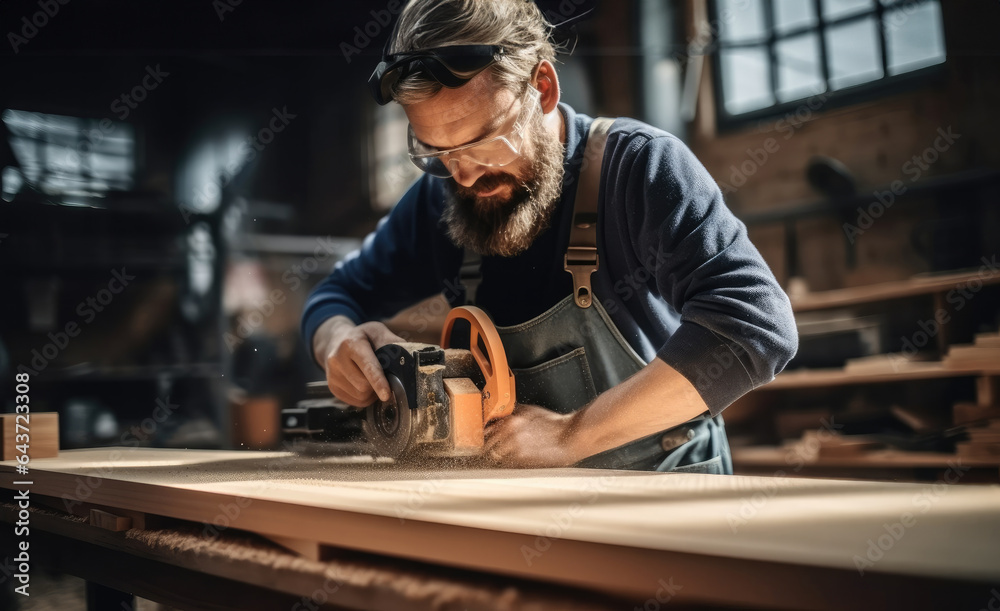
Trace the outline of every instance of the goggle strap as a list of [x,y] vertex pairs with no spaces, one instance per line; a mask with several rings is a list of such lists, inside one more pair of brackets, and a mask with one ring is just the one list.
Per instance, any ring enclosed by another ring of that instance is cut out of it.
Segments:
[[[383,57],[370,78],[369,85],[376,102],[381,105],[387,104],[392,98],[391,92],[393,84],[420,71],[425,71],[430,78],[446,87],[453,88],[460,87],[505,55],[505,49],[496,45],[460,45],[453,47],[439,47],[420,51],[399,53],[391,55],[387,53],[389,40],[383,50]],[[475,55],[474,50],[489,51],[478,58],[471,70],[463,71],[461,76],[448,64],[446,54],[438,54],[441,49],[453,49],[468,48],[470,55]],[[414,69],[417,64],[420,69]]]

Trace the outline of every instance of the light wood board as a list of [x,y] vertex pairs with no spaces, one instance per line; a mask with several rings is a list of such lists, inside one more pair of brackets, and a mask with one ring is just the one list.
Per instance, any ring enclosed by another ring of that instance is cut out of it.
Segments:
[[973,366],[963,366],[947,367],[941,361],[919,362],[893,361],[887,356],[881,355],[863,369],[856,367],[851,369],[835,368],[803,369],[780,372],[772,382],[758,388],[755,392],[805,388],[819,388],[833,386],[898,382],[927,379],[974,376],[991,376],[1000,374],[1000,362],[980,363]]
[[[919,587],[943,580],[979,584],[1000,583],[1000,486],[897,484],[873,482],[558,469],[544,470],[421,470],[391,465],[351,465],[285,453],[108,448],[64,451],[59,458],[31,460],[31,493],[201,522],[274,536],[605,591],[642,600],[655,596],[661,579],[683,585],[683,599],[731,604],[767,600],[776,607],[829,608],[857,602],[859,593],[873,593],[896,578],[907,577],[907,590],[919,602]],[[908,513],[916,521],[860,576],[855,561]],[[0,486],[14,488],[14,462],[0,462]],[[782,568],[780,586],[764,578]]]
[[950,274],[938,274],[914,277],[906,280],[886,282],[862,286],[845,288],[807,294],[792,300],[793,311],[800,312],[856,305],[948,291],[957,288],[966,288],[970,282],[980,282],[984,285],[1000,284],[1000,275],[988,275],[984,276],[977,272],[961,272]]
[[1000,468],[1000,461],[993,459],[960,457],[955,454],[932,452],[916,452],[891,449],[868,451],[857,455],[821,456],[818,452],[814,455],[807,454],[793,446],[754,446],[750,447],[737,448],[733,450],[734,461],[741,467],[770,467],[776,470],[784,469],[790,471],[799,465],[810,467],[849,467],[934,469],[943,470],[960,461],[962,466],[981,468]]

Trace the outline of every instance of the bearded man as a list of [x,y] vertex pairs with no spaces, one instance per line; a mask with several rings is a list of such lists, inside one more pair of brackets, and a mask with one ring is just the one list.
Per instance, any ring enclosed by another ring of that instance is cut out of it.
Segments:
[[[534,3],[523,0],[413,0],[406,6],[369,85],[378,103],[399,102],[409,121],[409,150],[412,161],[425,172],[357,251],[343,261],[312,293],[303,312],[303,331],[335,397],[359,407],[390,398],[390,389],[373,349],[400,340],[378,321],[442,290],[452,306],[473,303],[487,311],[497,325],[516,381],[519,402],[513,414],[487,426],[485,454],[501,464],[520,467],[581,466],[717,473],[733,472],[721,411],[746,392],[773,379],[795,353],[798,339],[788,299],[704,168],[678,138],[638,121],[624,118],[598,123],[561,102],[549,26]],[[575,210],[578,192],[596,202],[596,214]],[[588,159],[588,140],[605,141],[603,153]]]

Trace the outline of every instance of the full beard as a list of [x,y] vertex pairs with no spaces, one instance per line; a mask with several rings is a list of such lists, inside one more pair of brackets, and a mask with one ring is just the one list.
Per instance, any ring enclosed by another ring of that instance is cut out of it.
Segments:
[[[506,173],[484,174],[475,182],[475,189],[464,187],[449,179],[450,195],[443,217],[450,238],[458,246],[485,255],[510,257],[524,252],[550,224],[553,212],[561,194],[563,174],[563,146],[558,140],[548,137],[542,127],[542,115],[536,115],[536,120],[529,126],[532,149],[536,152],[536,161],[524,177]],[[478,197],[476,192],[487,192],[502,185],[509,185],[512,194],[506,198],[500,196]]]

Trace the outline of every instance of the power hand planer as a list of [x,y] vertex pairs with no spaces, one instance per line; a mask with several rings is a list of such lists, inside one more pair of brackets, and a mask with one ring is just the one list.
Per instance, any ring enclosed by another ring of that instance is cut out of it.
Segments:
[[[516,401],[514,377],[509,367],[503,345],[493,323],[481,309],[470,305],[451,309],[444,324],[440,346],[418,343],[387,344],[375,351],[391,389],[391,398],[362,408],[353,407],[335,398],[324,381],[309,384],[306,398],[294,408],[282,410],[282,425],[286,439],[298,442],[305,451],[328,454],[368,454],[396,459],[414,456],[447,457],[479,456],[483,450],[485,425],[512,412]],[[450,348],[456,326],[463,329],[468,325],[468,349]]]

